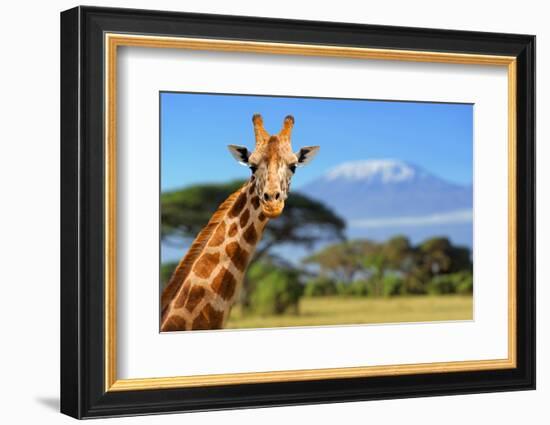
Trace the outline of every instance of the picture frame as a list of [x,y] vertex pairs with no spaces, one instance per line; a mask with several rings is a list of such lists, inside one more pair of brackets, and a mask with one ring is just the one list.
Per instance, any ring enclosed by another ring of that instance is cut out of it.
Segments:
[[[61,412],[76,418],[83,418],[320,403],[535,389],[535,36],[428,29],[154,11],[89,7],[82,6],[61,12]],[[117,247],[117,161],[117,123],[121,113],[117,100],[117,54],[121,48],[130,46],[154,49],[179,49],[205,52],[246,53],[320,58],[392,61],[398,64],[410,63],[479,65],[501,67],[507,72],[508,177],[501,184],[508,196],[506,215],[508,228],[507,265],[502,265],[507,274],[507,358],[370,366],[336,367],[160,377],[156,376],[122,379],[118,376],[117,340],[120,336],[117,326]]]

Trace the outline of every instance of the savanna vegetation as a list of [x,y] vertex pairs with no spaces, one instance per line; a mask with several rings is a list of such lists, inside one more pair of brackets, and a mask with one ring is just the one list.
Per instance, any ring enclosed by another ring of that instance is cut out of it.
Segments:
[[[284,213],[278,218],[270,221],[248,269],[239,300],[231,313],[228,327],[263,327],[446,320],[471,319],[473,285],[470,252],[468,248],[455,246],[446,237],[434,237],[414,245],[405,236],[397,236],[382,242],[365,239],[345,240],[345,222],[322,203],[297,193],[292,193],[287,200]],[[241,181],[225,184],[196,185],[180,190],[163,193],[161,197],[161,236],[164,243],[182,245],[182,241],[189,243],[207,222],[220,203],[241,185]],[[280,246],[307,247],[324,247],[298,262],[290,262],[275,253]],[[168,281],[177,263],[171,262],[161,265],[161,279],[164,285]]]

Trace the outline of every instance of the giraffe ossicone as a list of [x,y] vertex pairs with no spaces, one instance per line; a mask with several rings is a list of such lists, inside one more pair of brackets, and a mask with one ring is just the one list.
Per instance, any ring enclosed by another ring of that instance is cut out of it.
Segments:
[[161,331],[207,330],[223,328],[238,294],[249,262],[269,220],[282,214],[288,194],[291,180],[297,167],[307,164],[319,150],[319,146],[306,146],[296,152],[292,151],[291,138],[295,120],[291,115],[285,117],[282,128],[277,135],[271,135],[265,130],[262,116],[256,113],[252,118],[255,137],[255,151],[250,151],[245,146],[229,145],[230,152],[238,162],[249,167],[251,171],[251,177],[241,188],[232,194],[221,204],[208,223],[199,233],[191,246],[176,268],[161,297]]

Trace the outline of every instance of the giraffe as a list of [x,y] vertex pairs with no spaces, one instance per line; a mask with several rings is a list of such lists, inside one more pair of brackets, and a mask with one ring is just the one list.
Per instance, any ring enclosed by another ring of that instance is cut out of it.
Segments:
[[288,194],[291,179],[297,167],[307,164],[319,150],[319,146],[307,146],[294,153],[291,146],[291,136],[295,118],[289,114],[284,120],[283,127],[277,135],[271,135],[265,131],[261,114],[254,114],[252,119],[255,137],[255,149],[251,153],[245,146],[228,145],[229,151],[238,162],[250,168],[251,174],[250,179],[220,205],[207,224],[199,233],[186,254],[176,268],[161,297],[161,332],[193,330],[223,329],[239,290],[250,259],[253,254],[268,221],[280,215],[283,211]]

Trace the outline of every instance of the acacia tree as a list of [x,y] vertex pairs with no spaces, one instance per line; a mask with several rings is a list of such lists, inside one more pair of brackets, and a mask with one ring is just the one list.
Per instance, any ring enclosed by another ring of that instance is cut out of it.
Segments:
[[324,248],[310,256],[306,257],[302,262],[306,264],[317,264],[322,273],[330,274],[334,275],[337,279],[346,282],[352,282],[358,272],[365,269],[365,259],[375,259],[380,251],[380,245],[375,242],[368,240],[352,240],[330,245]]
[[[279,217],[270,221],[266,227],[251,262],[257,261],[264,257],[277,245],[290,244],[309,248],[321,240],[342,240],[345,227],[344,221],[322,203],[297,192],[289,193],[283,214]],[[244,181],[235,181],[224,184],[200,184],[161,193],[161,238],[164,243],[183,245],[182,241],[191,241],[205,225],[221,203],[232,193],[237,190],[243,185]],[[245,304],[247,299],[247,279],[245,278],[244,286]]]

